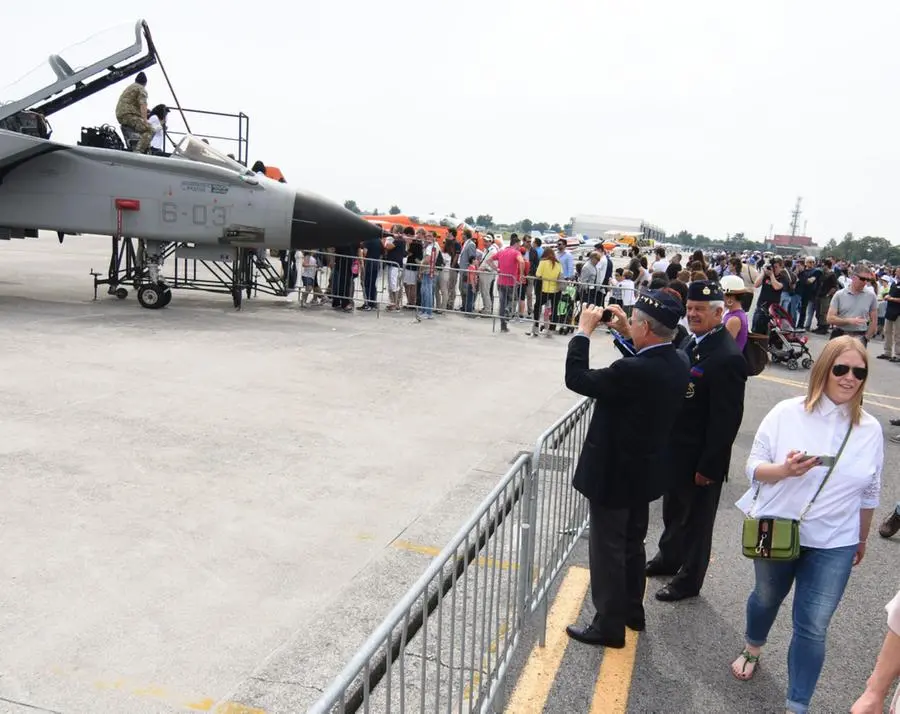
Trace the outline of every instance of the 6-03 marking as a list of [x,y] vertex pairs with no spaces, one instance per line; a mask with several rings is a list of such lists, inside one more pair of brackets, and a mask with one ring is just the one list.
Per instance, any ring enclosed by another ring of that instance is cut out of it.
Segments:
[[[194,204],[190,206],[190,211],[181,211],[181,215],[190,219],[193,225],[199,226],[212,225],[218,227],[224,227],[227,222],[227,211],[226,207],[218,205],[209,206],[205,204]],[[177,223],[179,215],[178,206],[175,202],[163,202],[162,207],[162,217],[164,223]]]

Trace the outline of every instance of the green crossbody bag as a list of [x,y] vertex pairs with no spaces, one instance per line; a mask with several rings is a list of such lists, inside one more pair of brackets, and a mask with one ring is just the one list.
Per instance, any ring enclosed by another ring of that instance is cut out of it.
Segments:
[[[800,524],[823,489],[835,467],[848,441],[852,428],[852,423],[846,434],[835,459],[813,497],[796,520],[776,517],[746,517],[743,523],[742,536],[742,551],[744,556],[753,559],[765,559],[779,561],[791,561],[797,559],[800,553]],[[758,484],[749,511],[752,513],[757,501],[762,483]]]

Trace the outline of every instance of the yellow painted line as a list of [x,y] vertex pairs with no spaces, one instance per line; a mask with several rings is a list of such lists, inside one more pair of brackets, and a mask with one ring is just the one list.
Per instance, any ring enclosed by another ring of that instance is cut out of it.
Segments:
[[[866,398],[864,402],[865,406],[876,406],[895,411],[900,411],[900,407],[870,400],[869,397],[873,397],[885,399],[895,399],[900,400],[900,397],[870,392],[866,391],[864,395]],[[761,379],[775,383],[806,389],[808,385],[804,382],[800,382],[766,375],[758,375],[755,379]]]
[[466,685],[463,692],[463,701],[468,700],[470,694],[473,690],[477,693],[480,682],[481,673],[487,665],[489,656],[496,654],[499,643],[508,630],[508,626],[504,623],[498,629],[497,635],[491,640],[489,648],[489,653],[485,653],[482,657],[480,671],[474,672],[471,683]]
[[[424,545],[398,539],[390,543],[391,547],[405,551],[435,557],[441,553],[441,549],[431,546]],[[497,562],[494,558],[478,557],[476,562],[478,566],[487,566],[492,569],[509,570],[518,570],[518,564],[514,562],[501,560]]]
[[864,407],[873,406],[878,406],[887,409],[895,411],[900,411],[900,407],[893,405],[889,405],[873,401],[867,399],[863,403]]
[[588,568],[578,567],[570,567],[563,580],[548,615],[546,647],[542,648],[536,644],[530,655],[525,668],[517,683],[507,706],[507,711],[519,714],[542,714],[568,644],[569,638],[565,631],[566,626],[576,621],[583,605],[590,581]]
[[620,649],[605,648],[593,696],[590,714],[625,714],[634,670],[639,633],[626,628],[626,643],[624,648]]
[[753,378],[780,384],[784,384],[790,386],[800,387],[805,389],[808,385],[806,383],[779,377],[775,377],[763,374]]
[[[114,690],[139,699],[144,699],[162,701],[176,708],[188,711],[211,712],[211,714],[267,714],[265,710],[231,701],[220,702],[217,706],[216,700],[208,697],[190,699],[184,696],[180,696],[163,686],[140,684],[129,681],[124,678],[118,678],[109,680],[95,680],[91,683],[96,690]],[[54,666],[51,671],[57,675],[84,681],[83,674],[77,670]]]

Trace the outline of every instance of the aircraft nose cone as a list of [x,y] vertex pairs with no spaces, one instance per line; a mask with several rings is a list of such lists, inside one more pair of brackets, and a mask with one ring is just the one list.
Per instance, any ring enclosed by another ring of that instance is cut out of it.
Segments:
[[367,221],[340,205],[325,198],[297,191],[294,204],[291,231],[291,250],[318,249],[333,246],[356,245],[361,242],[374,238],[379,238],[382,234],[381,228]]

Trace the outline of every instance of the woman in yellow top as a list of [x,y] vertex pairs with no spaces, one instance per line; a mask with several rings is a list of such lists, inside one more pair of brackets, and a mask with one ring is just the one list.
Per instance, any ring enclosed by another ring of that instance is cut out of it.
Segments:
[[550,337],[555,330],[554,320],[561,293],[561,287],[560,280],[563,268],[557,259],[553,247],[545,246],[539,263],[536,272],[537,283],[536,298],[534,305],[534,323],[530,334],[534,337],[538,337],[542,309],[545,304],[549,304],[550,314],[550,327],[546,336]]

